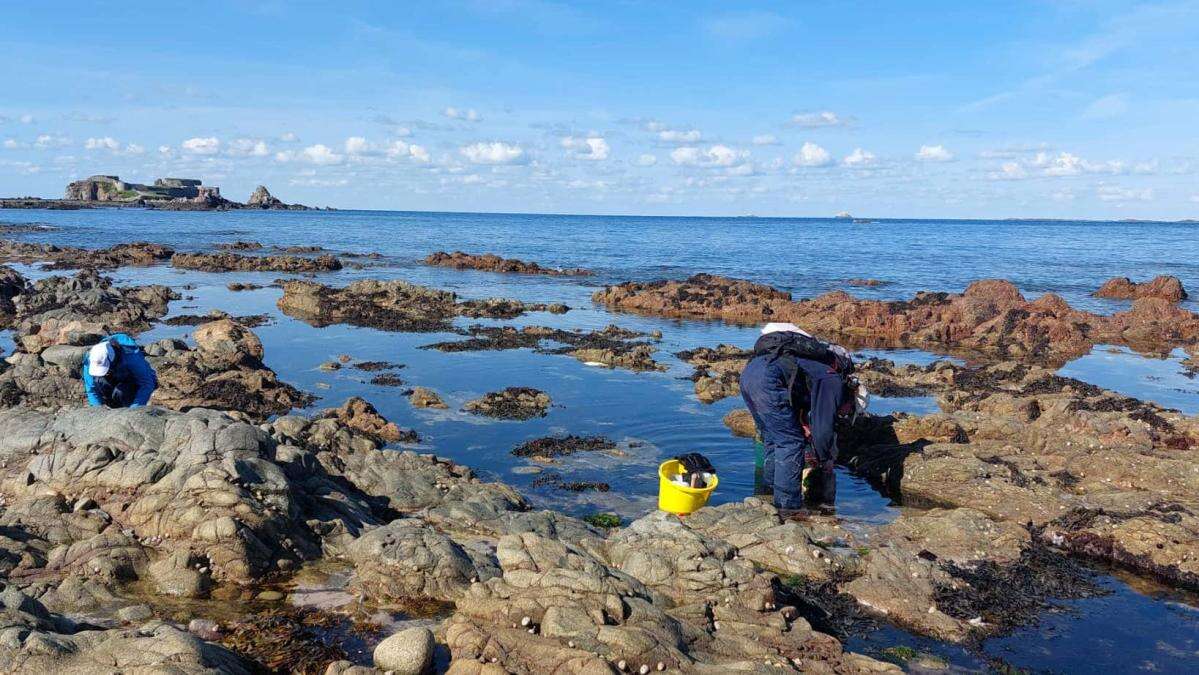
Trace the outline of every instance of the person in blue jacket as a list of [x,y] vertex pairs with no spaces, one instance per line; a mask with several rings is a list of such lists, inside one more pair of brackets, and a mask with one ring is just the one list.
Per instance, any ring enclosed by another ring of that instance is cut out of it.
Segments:
[[755,345],[753,356],[741,374],[740,383],[741,392],[753,418],[764,446],[763,478],[768,490],[772,491],[774,504],[783,519],[806,517],[803,487],[806,462],[811,476],[810,501],[830,511],[836,496],[834,465],[838,453],[835,426],[837,418],[855,412],[855,405],[865,406],[865,391],[859,397],[856,383],[847,378],[852,371],[852,362],[844,349],[820,342],[792,324],[772,323],[765,327]]
[[82,377],[87,398],[90,406],[105,406],[114,408],[146,406],[157,385],[156,373],[145,358],[141,348],[131,337],[123,333],[117,333],[106,338],[92,347],[84,360]]

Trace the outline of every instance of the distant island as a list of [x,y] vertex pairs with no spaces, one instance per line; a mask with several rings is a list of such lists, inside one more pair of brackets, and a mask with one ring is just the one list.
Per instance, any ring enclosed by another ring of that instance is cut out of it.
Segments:
[[168,210],[224,210],[247,209],[276,210],[320,210],[305,205],[285,203],[273,196],[265,186],[259,185],[244,203],[229,200],[222,196],[219,187],[203,185],[201,180],[189,178],[159,178],[151,185],[127,182],[114,175],[95,175],[67,184],[63,199],[45,199],[37,197],[0,198],[0,208],[27,208],[72,209],[104,207],[135,207]]

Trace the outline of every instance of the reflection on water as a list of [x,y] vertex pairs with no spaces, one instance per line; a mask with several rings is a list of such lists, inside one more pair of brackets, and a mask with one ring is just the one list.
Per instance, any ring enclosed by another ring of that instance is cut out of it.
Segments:
[[1143,581],[1137,580],[1146,594],[1139,593],[1120,579],[1108,576],[1099,578],[1099,584],[1110,593],[1104,596],[1062,602],[1062,609],[1045,613],[1037,626],[1017,631],[1008,636],[990,640],[985,645],[985,652],[1017,667],[1058,672],[1077,672],[1083,664],[1113,672],[1147,671],[1169,673],[1195,673],[1199,663],[1199,598],[1159,588],[1145,588]]
[[1060,375],[1076,378],[1132,397],[1155,402],[1167,408],[1173,408],[1189,415],[1199,414],[1199,381],[1181,362],[1187,356],[1182,349],[1177,349],[1166,358],[1153,358],[1140,355],[1124,347],[1103,345],[1094,347],[1091,353],[1067,364],[1058,371]]

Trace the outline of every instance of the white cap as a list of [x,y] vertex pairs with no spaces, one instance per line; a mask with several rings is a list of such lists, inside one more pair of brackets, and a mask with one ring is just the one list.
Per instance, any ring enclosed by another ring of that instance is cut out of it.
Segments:
[[102,377],[108,374],[115,355],[113,348],[109,341],[105,340],[95,345],[89,350],[88,357],[88,370],[90,375],[94,377]]
[[761,330],[762,335],[778,332],[795,332],[810,337],[811,335],[792,323],[786,323],[775,322],[767,323]]

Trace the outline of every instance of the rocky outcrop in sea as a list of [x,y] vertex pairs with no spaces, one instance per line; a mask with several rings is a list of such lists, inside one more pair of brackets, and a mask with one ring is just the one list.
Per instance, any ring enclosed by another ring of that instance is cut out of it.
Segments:
[[1096,344],[1124,345],[1153,353],[1167,353],[1175,347],[1199,344],[1199,316],[1160,297],[1140,297],[1129,309],[1106,316],[1073,309],[1061,297],[1049,292],[1030,302],[1012,283],[1001,280],[980,280],[969,285],[963,293],[924,292],[907,301],[861,300],[839,290],[812,299],[793,301],[789,293],[762,284],[699,273],[683,281],[631,282],[607,287],[595,293],[592,299],[615,310],[667,317],[716,319],[745,324],[779,321],[791,322],[815,334],[854,347],[917,348],[958,355],[1060,363],[1087,353]]

